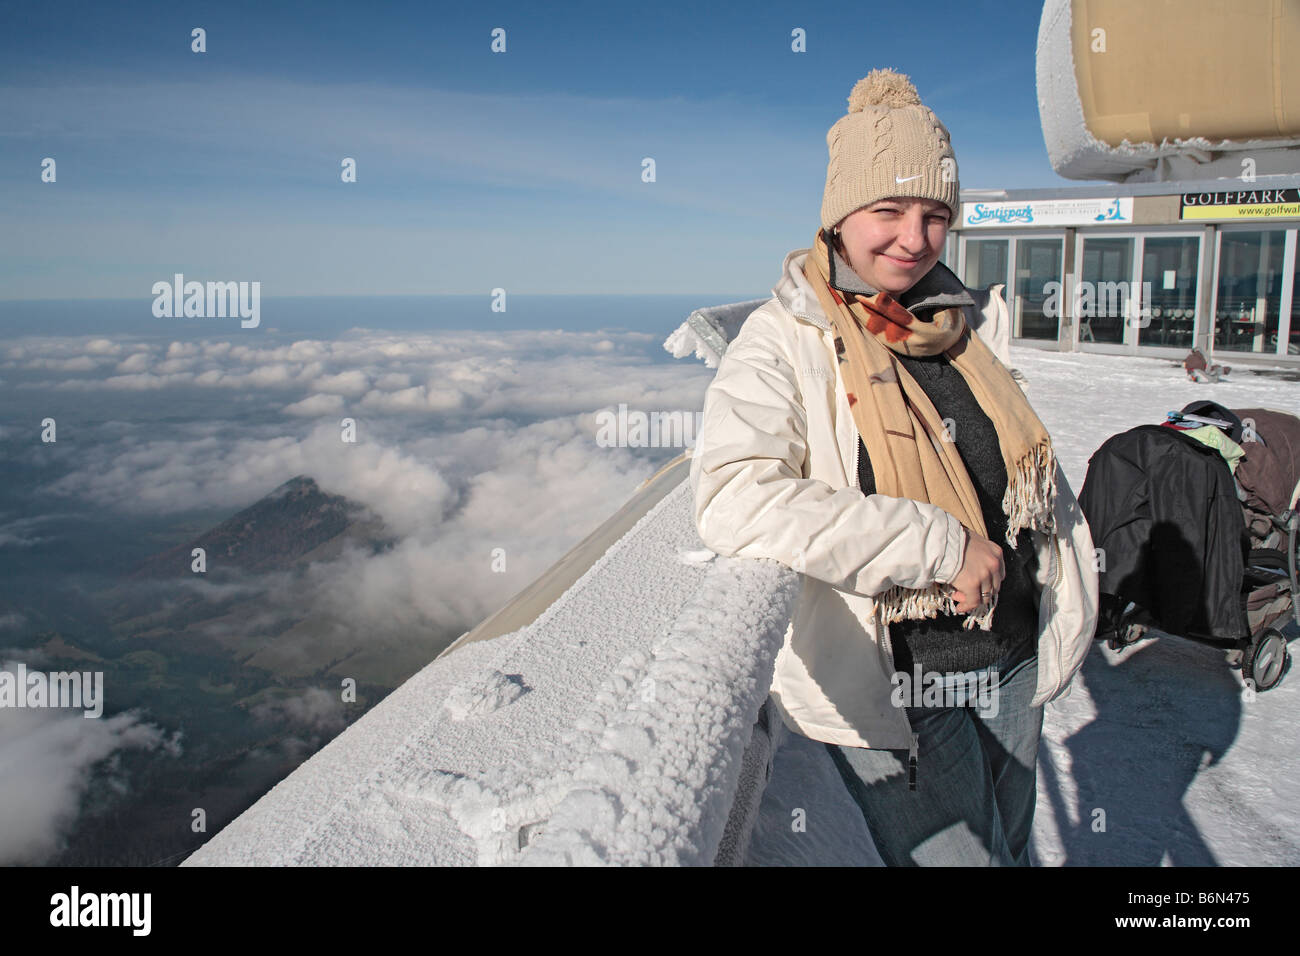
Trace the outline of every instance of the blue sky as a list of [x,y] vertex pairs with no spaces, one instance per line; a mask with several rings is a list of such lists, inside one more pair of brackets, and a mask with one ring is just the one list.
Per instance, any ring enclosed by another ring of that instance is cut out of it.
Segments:
[[[849,88],[872,68],[888,65],[907,73],[953,134],[963,188],[1068,185],[1048,164],[1036,106],[1034,58],[1040,2],[910,4],[610,3],[25,3],[0,6],[0,299],[146,297],[153,282],[183,271],[187,279],[261,280],[263,295],[546,293],[768,294],[787,250],[807,246],[817,226],[826,168],[825,132],[844,113]],[[40,163],[47,156],[57,160],[57,183],[40,182]],[[357,183],[339,181],[343,157],[357,160]],[[207,53],[190,52],[190,30],[206,29]],[[791,30],[806,30],[808,53],[791,52]],[[506,29],[506,53],[489,50],[494,27]],[[657,181],[641,182],[642,158],[654,157]]]

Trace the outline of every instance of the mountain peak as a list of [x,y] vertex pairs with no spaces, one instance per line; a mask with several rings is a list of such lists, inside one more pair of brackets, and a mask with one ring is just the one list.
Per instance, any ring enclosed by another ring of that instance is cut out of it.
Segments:
[[324,492],[313,478],[307,475],[297,475],[282,484],[256,502],[190,541],[149,558],[135,571],[135,576],[166,577],[190,573],[193,548],[204,548],[209,572],[227,569],[246,571],[280,570],[291,566],[308,556],[319,557],[322,546],[343,536],[355,537],[359,525],[366,531],[360,537],[375,538],[379,523],[363,506],[344,497]]
[[317,482],[310,476],[300,474],[286,481],[268,494],[263,500],[272,500],[288,496],[317,493],[323,494]]

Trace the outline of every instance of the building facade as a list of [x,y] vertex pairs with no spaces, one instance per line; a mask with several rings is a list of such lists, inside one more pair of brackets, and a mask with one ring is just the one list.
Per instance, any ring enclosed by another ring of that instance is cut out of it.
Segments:
[[972,288],[1004,284],[1015,344],[1055,349],[1184,357],[1193,346],[1228,363],[1300,364],[1300,263],[1297,256],[1297,232],[1300,228],[1300,174],[1296,175],[1177,182],[1120,184],[1027,190],[962,190],[960,219],[950,232],[943,261]]

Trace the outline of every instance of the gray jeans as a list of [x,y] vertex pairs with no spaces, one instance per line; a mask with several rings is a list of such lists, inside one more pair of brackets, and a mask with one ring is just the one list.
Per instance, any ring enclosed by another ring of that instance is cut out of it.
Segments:
[[879,750],[825,744],[849,792],[862,811],[884,863],[891,866],[973,866],[1030,866],[1028,848],[1036,799],[1036,758],[1043,717],[1042,707],[1030,707],[1037,683],[1037,657],[1030,658],[994,679],[999,703],[994,716],[974,706],[906,707],[918,743],[916,789],[909,789],[909,751]]

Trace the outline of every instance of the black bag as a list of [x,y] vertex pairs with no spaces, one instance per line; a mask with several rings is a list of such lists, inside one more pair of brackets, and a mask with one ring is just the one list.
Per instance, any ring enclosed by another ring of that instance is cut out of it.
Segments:
[[1130,600],[1146,610],[1168,633],[1237,641],[1249,633],[1241,591],[1250,544],[1230,467],[1218,451],[1173,428],[1157,425],[1141,425],[1109,438],[1093,455],[1078,498],[1097,548],[1101,549],[1100,592],[1115,597],[1120,607]]

